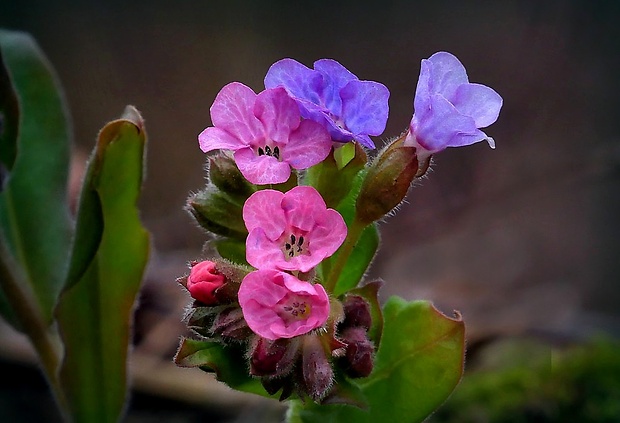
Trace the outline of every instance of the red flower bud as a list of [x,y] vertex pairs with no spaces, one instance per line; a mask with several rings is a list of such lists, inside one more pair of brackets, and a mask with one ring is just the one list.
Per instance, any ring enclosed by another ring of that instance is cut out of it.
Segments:
[[259,337],[251,353],[250,360],[250,374],[257,376],[282,377],[287,375],[292,369],[298,353],[299,345],[299,339],[294,339],[280,338],[273,341],[265,338]]
[[342,334],[343,341],[347,344],[345,357],[347,362],[346,372],[351,377],[367,377],[372,371],[374,363],[373,364],[374,344],[368,339],[366,330],[362,327],[351,327],[344,330]]
[[344,322],[342,322],[342,327],[360,326],[368,330],[372,324],[372,318],[370,312],[370,307],[367,301],[362,297],[358,295],[347,295],[343,302],[345,318]]
[[211,261],[203,261],[194,265],[187,280],[187,288],[193,298],[207,305],[213,305],[218,303],[218,302],[214,294],[215,290],[224,285],[226,280],[224,276],[217,271],[215,263]]

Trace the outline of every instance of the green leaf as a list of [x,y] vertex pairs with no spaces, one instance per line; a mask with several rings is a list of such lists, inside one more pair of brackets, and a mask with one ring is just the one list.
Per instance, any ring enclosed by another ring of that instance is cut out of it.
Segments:
[[182,367],[198,367],[207,372],[215,372],[218,380],[237,390],[256,394],[268,397],[272,397],[264,389],[259,379],[252,378],[248,373],[245,352],[240,346],[225,346],[220,343],[196,340],[189,338],[184,338],[175,358],[175,363]]
[[[65,346],[65,356],[60,372],[60,378],[75,422],[116,422],[124,407],[127,390],[127,353],[131,335],[131,321],[134,304],[141,282],[149,251],[149,236],[141,224],[136,206],[142,182],[143,164],[146,139],[142,118],[133,107],[128,106],[122,119],[110,122],[100,132],[96,147],[91,157],[80,201],[77,230],[69,274],[69,288],[62,294],[57,311],[59,327]],[[89,229],[94,235],[85,234]]]
[[213,241],[217,251],[221,257],[231,261],[235,263],[247,265],[249,266],[246,259],[246,247],[244,242],[234,239],[227,238],[217,239],[218,240]]
[[[63,285],[70,242],[71,224],[66,199],[70,133],[67,113],[60,86],[51,66],[32,38],[24,33],[0,31],[0,48],[5,69],[0,73],[0,83],[2,123],[0,132],[0,162],[7,176],[0,194],[0,233],[15,261],[19,264],[46,322],[51,322],[53,309]],[[5,299],[0,311],[6,308]]]
[[289,421],[301,423],[388,422],[399,422],[408,423],[421,422],[441,404],[445,401],[460,380],[463,371],[464,351],[464,325],[460,318],[452,319],[440,313],[429,302],[423,301],[408,302],[396,297],[391,297],[384,307],[385,324],[381,344],[376,356],[375,367],[370,376],[357,382],[368,401],[369,407],[367,412],[349,405],[317,405],[311,402],[304,405],[297,401],[292,401],[288,416]]

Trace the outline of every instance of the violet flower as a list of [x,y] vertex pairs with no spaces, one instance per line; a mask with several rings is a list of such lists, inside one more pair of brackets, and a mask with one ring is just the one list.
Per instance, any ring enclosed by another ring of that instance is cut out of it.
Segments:
[[246,260],[253,266],[260,269],[271,268],[283,270],[298,270],[307,273],[325,258],[330,256],[342,245],[347,233],[347,227],[341,215],[333,209],[327,209],[324,201],[316,189],[309,186],[298,186],[285,193],[273,190],[260,190],[251,195],[245,203],[243,209],[243,218],[249,234],[246,240]]
[[330,59],[322,59],[315,62],[313,70],[292,59],[282,59],[271,66],[265,78],[265,88],[271,88],[282,86],[298,102],[302,117],[321,123],[329,132],[334,141],[345,142],[354,140],[371,149],[376,147],[368,135],[379,135],[384,131],[388,115],[388,105],[389,91],[384,85],[377,82],[360,80],[337,61]]
[[242,281],[238,296],[245,320],[252,331],[264,338],[271,340],[283,338],[290,338],[307,333],[323,325],[326,321],[329,315],[330,308],[328,295],[322,285],[302,281],[290,274],[271,269],[250,272]]
[[321,125],[309,120],[301,120],[299,109],[294,100],[281,88],[266,90],[257,95],[252,89],[238,82],[234,82],[225,86],[218,94],[210,110],[214,127],[208,127],[198,137],[201,150],[205,153],[217,149],[233,150],[235,162],[245,178],[255,184],[270,184],[286,182],[291,174],[291,167],[295,169],[306,169],[324,160],[331,150],[331,140],[329,134]]
[[418,150],[418,158],[422,160],[432,154],[450,147],[466,146],[481,141],[486,140],[493,149],[495,146],[494,141],[478,128],[486,128],[497,120],[503,101],[499,94],[489,87],[469,82],[465,68],[455,56],[446,52],[437,52],[428,59],[422,60],[421,70],[414,101],[414,113],[404,145],[415,146]]

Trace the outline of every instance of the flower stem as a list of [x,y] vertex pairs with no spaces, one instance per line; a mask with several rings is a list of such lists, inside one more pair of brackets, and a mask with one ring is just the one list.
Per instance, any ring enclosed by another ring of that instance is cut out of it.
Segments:
[[63,417],[69,417],[67,402],[58,377],[58,372],[61,359],[61,344],[57,335],[46,323],[34,295],[25,280],[19,267],[4,244],[0,241],[0,288],[6,296],[9,303],[22,330],[29,338],[39,357],[41,366]]
[[333,293],[340,276],[361,235],[363,231],[368,225],[363,223],[358,220],[356,216],[348,229],[346,238],[342,246],[338,251],[335,262],[331,268],[328,276],[324,284],[324,287],[328,292]]

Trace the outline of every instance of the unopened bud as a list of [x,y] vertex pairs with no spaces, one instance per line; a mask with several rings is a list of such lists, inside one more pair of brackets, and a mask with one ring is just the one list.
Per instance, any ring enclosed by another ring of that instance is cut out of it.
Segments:
[[347,295],[343,301],[343,303],[345,318],[342,324],[342,327],[358,326],[366,329],[367,330],[372,326],[372,319],[368,302],[362,297],[358,295]]
[[349,376],[354,378],[363,377],[367,377],[372,371],[374,365],[373,361],[374,347],[372,342],[368,339],[366,330],[361,327],[351,327],[344,330],[341,335],[343,340],[347,344],[345,357],[347,362],[346,371]]
[[368,224],[380,219],[391,212],[404,198],[418,170],[418,161],[415,147],[403,146],[405,135],[401,135],[381,152],[372,163],[364,179],[356,204],[356,216],[361,223]]
[[242,204],[234,201],[224,193],[218,190],[213,186],[209,186],[204,190],[199,192],[189,197],[186,208],[194,217],[199,224],[208,231],[221,235],[242,240],[246,238],[248,233],[242,215]]
[[258,337],[257,341],[254,345],[250,357],[250,373],[255,376],[282,377],[290,373],[297,357],[300,343],[299,339],[282,338],[274,340]]
[[319,336],[315,335],[303,336],[302,367],[303,384],[305,387],[305,393],[309,395],[315,402],[318,402],[327,395],[333,384],[334,374],[332,366]]
[[239,340],[244,340],[251,336],[253,332],[249,328],[244,319],[242,310],[238,307],[229,307],[220,312],[215,318],[211,328],[211,332],[224,337]]
[[212,183],[223,192],[238,200],[245,201],[250,195],[256,191],[256,186],[247,181],[243,176],[232,158],[225,155],[221,154],[209,158],[209,178]]
[[186,282],[186,286],[192,297],[197,300],[206,305],[214,305],[218,303],[214,293],[219,288],[226,283],[226,278],[219,272],[217,271],[215,263],[211,261],[202,261],[193,265]]

